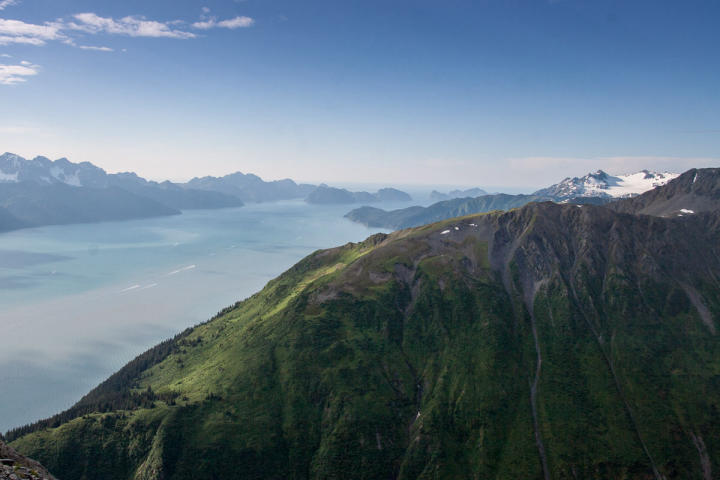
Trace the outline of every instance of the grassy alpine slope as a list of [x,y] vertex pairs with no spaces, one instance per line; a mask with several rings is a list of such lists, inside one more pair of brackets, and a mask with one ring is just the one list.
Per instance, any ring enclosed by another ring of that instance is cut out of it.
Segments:
[[312,254],[249,299],[146,353],[92,392],[64,416],[8,435],[16,449],[39,460],[61,479],[357,478],[630,479],[712,479],[720,469],[720,344],[717,333],[720,304],[720,216],[710,213],[668,219],[619,213],[600,207],[543,203],[508,212],[458,218]]

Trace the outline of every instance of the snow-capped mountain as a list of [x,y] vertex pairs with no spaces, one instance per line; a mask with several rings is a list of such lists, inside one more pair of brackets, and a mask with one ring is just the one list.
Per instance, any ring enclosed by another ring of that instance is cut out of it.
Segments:
[[646,170],[631,174],[613,176],[599,169],[596,173],[590,173],[582,177],[566,178],[559,183],[537,191],[533,195],[552,197],[559,201],[580,197],[623,198],[635,196],[662,185],[679,176],[677,173],[663,172],[653,172]]
[[74,163],[64,158],[53,161],[45,157],[40,156],[30,160],[11,153],[0,154],[0,183],[31,182],[42,185],[48,185],[61,183],[77,187],[85,187],[104,188],[108,186],[107,173],[102,169],[88,162]]

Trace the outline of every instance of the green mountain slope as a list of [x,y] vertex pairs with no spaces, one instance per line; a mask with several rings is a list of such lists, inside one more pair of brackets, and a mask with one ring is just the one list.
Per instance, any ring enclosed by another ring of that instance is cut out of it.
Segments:
[[7,435],[15,449],[36,458],[62,479],[213,479],[217,478],[312,479],[477,479],[712,479],[720,470],[720,345],[717,332],[720,315],[720,215],[707,213],[669,219],[619,213],[603,207],[538,203],[515,210],[453,219],[313,254],[270,283],[261,292],[139,357],[62,415]]

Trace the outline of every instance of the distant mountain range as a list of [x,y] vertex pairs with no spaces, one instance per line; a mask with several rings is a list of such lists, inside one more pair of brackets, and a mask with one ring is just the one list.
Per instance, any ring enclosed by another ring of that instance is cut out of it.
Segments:
[[180,209],[205,208],[218,208],[244,205],[240,199],[218,192],[210,192],[186,188],[170,182],[150,182],[132,173],[107,174],[104,170],[87,162],[73,163],[64,158],[53,161],[45,157],[36,157],[32,161],[10,153],[0,154],[0,232],[26,227],[55,224],[82,223],[112,220],[121,220],[180,214]]
[[374,193],[369,193],[364,191],[358,192],[352,192],[346,189],[335,188],[322,184],[316,188],[307,196],[306,201],[313,204],[340,204],[363,203],[412,201],[412,199],[409,194],[393,188],[383,188]]
[[447,200],[457,198],[463,198],[476,197],[484,195],[488,195],[488,192],[480,188],[471,188],[464,190],[453,190],[448,193],[444,193],[434,190],[431,192],[430,197],[432,200],[439,201]]
[[254,174],[245,174],[237,172],[221,177],[208,176],[200,178],[194,178],[182,186],[186,188],[218,192],[238,198],[245,202],[262,202],[303,198],[318,187],[310,184],[297,184],[289,179],[266,182]]
[[[262,202],[304,198],[309,204],[368,204],[382,202],[408,202],[412,200],[408,194],[393,188],[383,188],[374,193],[351,191],[326,185],[298,184],[289,179],[266,182],[256,175],[237,172],[221,177],[194,178],[186,183],[161,182],[149,181],[131,172],[111,174],[88,162],[73,163],[64,158],[53,161],[43,156],[28,160],[11,153],[0,154],[0,232],[33,226],[141,218],[179,214],[185,209],[210,209],[242,206],[246,202]],[[601,170],[582,177],[568,178],[559,183],[537,191],[531,195],[488,194],[482,189],[455,190],[448,193],[432,192],[432,198],[449,198],[428,207],[411,207],[392,211],[366,206],[350,211],[345,217],[368,226],[394,229],[411,227],[460,215],[515,208],[531,202],[550,201],[563,203],[602,204],[621,198],[631,197],[666,183],[679,175],[674,173],[658,173],[645,170],[634,174],[613,176]]]
[[[582,177],[566,178],[561,182],[528,195],[492,194],[485,194],[471,198],[458,198],[438,202],[428,207],[415,206],[401,209],[387,211],[382,209],[366,206],[350,211],[345,217],[351,220],[372,227],[395,229],[408,228],[459,216],[499,210],[507,210],[520,207],[528,203],[548,201],[559,203],[588,204],[601,205],[622,198],[629,198],[665,184],[679,175],[674,173],[658,173],[645,170],[634,174],[613,176],[601,170]],[[461,191],[457,190],[449,193],[462,195],[474,190]]]
[[64,158],[53,161],[42,156],[29,160],[11,153],[0,154],[0,232],[40,225],[79,223],[152,217],[179,214],[181,210],[238,207],[247,202],[263,202],[305,198],[308,203],[323,204],[412,200],[406,193],[390,188],[382,189],[375,193],[351,192],[322,185],[298,184],[289,179],[266,182],[256,175],[237,172],[221,177],[194,178],[186,183],[161,182],[149,181],[131,172],[111,174],[88,162],[74,163]]
[[266,285],[263,290],[138,356],[65,412],[7,433],[13,449],[37,459],[62,479],[211,480],[221,478],[286,479],[645,479],[652,480],[717,479],[720,466],[720,366],[720,169],[691,170],[654,190],[602,206],[549,202],[533,203],[510,211],[460,217],[315,252]]

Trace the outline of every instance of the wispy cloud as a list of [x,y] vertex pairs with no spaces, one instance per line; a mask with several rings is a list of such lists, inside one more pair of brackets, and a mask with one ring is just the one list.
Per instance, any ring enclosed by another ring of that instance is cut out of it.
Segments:
[[45,44],[44,40],[32,37],[20,36],[14,36],[0,35],[0,45],[21,44],[40,46]]
[[27,77],[36,75],[39,71],[40,67],[31,63],[32,62],[23,61],[16,65],[10,65],[0,64],[0,85],[14,85],[20,83],[25,82]]
[[148,20],[143,17],[135,16],[128,16],[116,20],[112,18],[99,16],[94,13],[81,13],[73,16],[74,20],[66,23],[65,28],[73,30],[77,30],[92,34],[103,33],[136,37],[169,38],[185,39],[197,37],[194,33],[184,31],[177,29],[173,29],[170,22],[161,22],[152,20]]
[[[187,29],[208,30],[214,28],[236,29],[254,25],[254,20],[246,15],[224,20],[205,16],[211,10],[204,8],[199,22],[191,24],[181,20],[159,21],[148,19],[142,16],[127,16],[120,18],[104,17],[91,12],[80,13],[41,24],[28,23],[20,20],[0,18],[0,46],[14,45],[27,45],[42,46],[54,40],[86,51],[113,52],[113,47],[88,45],[80,41],[88,35],[113,35],[133,37],[187,39],[192,39],[199,36]],[[0,65],[0,85],[11,85],[24,82],[28,76],[36,75],[40,69],[35,65],[22,63],[18,65]],[[20,2],[19,0],[0,0],[0,10]],[[2,58],[11,58],[6,54],[2,54]]]
[[8,7],[11,6],[15,5],[19,3],[19,0],[1,0],[0,3],[0,11],[3,10]]
[[205,30],[216,28],[222,28],[233,29],[249,27],[255,23],[251,17],[243,16],[238,16],[231,19],[223,20],[219,21],[215,18],[211,18],[193,23],[192,27],[196,29]]
[[64,38],[59,25],[48,23],[42,25],[27,23],[19,20],[5,19],[0,19],[0,45],[15,44],[43,45],[50,40],[56,40]]
[[78,45],[78,49],[79,48],[83,50],[97,51],[106,52],[112,52],[115,50],[111,48],[104,46],[96,46]]
[[[104,17],[91,12],[85,12],[41,24],[35,24],[13,19],[0,19],[0,45],[19,44],[41,46],[50,41],[61,41],[69,45],[82,48],[76,41],[77,36],[102,34],[135,37],[186,39],[196,38],[197,34],[182,28],[187,23],[181,20],[162,21],[150,20],[142,16],[127,16],[120,18]],[[193,29],[206,30],[214,28],[236,29],[253,26],[255,20],[250,17],[240,16],[224,20],[205,16],[210,11],[204,9],[199,21],[190,25]],[[85,50],[111,51],[110,47],[84,48]],[[0,5],[10,6],[14,0],[0,0]]]
[[218,26],[222,28],[234,29],[238,28],[251,27],[254,23],[254,19],[246,16],[238,16],[232,19],[225,20],[218,22]]

